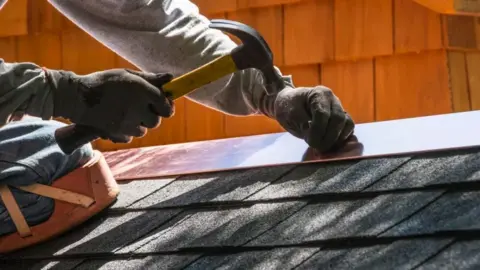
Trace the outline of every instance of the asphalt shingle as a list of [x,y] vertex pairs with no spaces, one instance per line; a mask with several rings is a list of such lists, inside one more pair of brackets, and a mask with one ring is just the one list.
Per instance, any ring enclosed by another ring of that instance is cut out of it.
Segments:
[[15,253],[15,257],[29,257],[48,256],[64,254],[94,253],[107,252],[114,252],[122,248],[143,238],[150,232],[176,215],[180,211],[146,211],[142,212],[132,212],[119,215],[110,216],[105,214],[96,217],[92,219],[76,229],[57,238],[53,241],[49,241]]
[[[478,266],[478,241],[462,242],[470,232],[473,238],[480,235],[480,162],[480,151],[473,149],[409,156],[283,166],[185,176],[174,179],[136,181],[122,185],[122,194],[114,207],[75,230],[54,240],[17,253],[12,256],[40,256],[37,261],[23,262],[30,269],[190,269],[382,269],[389,268],[410,269],[416,267],[431,269],[441,266],[446,269],[465,256],[465,268]],[[60,258],[70,254],[77,254],[77,258]],[[184,254],[185,250],[195,251],[195,254]],[[94,254],[107,256],[99,259]]]
[[470,241],[454,242],[437,255],[431,258],[423,264],[417,269],[421,270],[427,270],[460,269],[480,269],[480,241],[476,240],[472,240]]
[[357,248],[334,250],[321,250],[295,269],[301,270],[314,269],[330,269],[334,270],[341,269],[347,269],[370,270],[377,269],[381,270],[386,269],[413,269],[424,261],[447,245],[451,240],[446,239],[444,240],[410,240],[398,241],[391,244]]
[[371,159],[367,159],[360,161],[338,161],[330,163],[306,164],[300,165],[291,172],[250,198],[252,200],[293,196],[300,196],[324,192],[338,192],[359,191],[378,181],[409,160],[409,157],[401,157],[399,158]]
[[112,207],[113,209],[118,208],[132,208],[132,206],[143,200],[150,195],[158,191],[173,182],[176,178],[163,178],[161,179],[149,180],[125,182],[122,182],[120,186],[121,190],[116,203]]
[[41,269],[44,270],[68,270],[73,269],[84,260],[58,260],[50,258],[51,259],[37,260],[32,260],[16,261],[12,262],[8,261],[4,262],[0,262],[0,269],[5,270]]
[[86,261],[79,265],[74,269],[79,270],[120,270],[118,269],[127,270],[136,270],[140,269],[144,270],[151,269],[165,270],[176,269],[180,269],[188,265],[193,260],[199,256],[197,255],[192,256],[186,255],[177,255],[159,256],[154,255],[152,256],[147,256],[142,258],[119,260],[90,260]]
[[475,229],[480,229],[480,224],[479,220],[480,214],[480,192],[458,192],[460,193],[445,194],[429,205],[424,209],[395,227],[385,233],[384,235],[392,236],[434,233],[440,231]]
[[215,270],[239,269],[250,269],[254,270],[267,269],[291,269],[301,264],[310,257],[320,250],[317,248],[279,248],[267,251],[245,252],[231,255],[219,256],[206,256],[201,258],[184,268],[184,270],[217,269]]
[[427,185],[453,183],[463,181],[475,181],[480,179],[480,153],[476,150],[459,150],[440,153],[426,153],[413,158],[407,163],[402,166],[380,181],[379,181],[366,190],[388,190],[406,188],[421,187]]
[[185,205],[193,203],[205,202],[223,200],[243,200],[255,192],[267,186],[274,181],[293,168],[295,166],[292,165],[288,166],[277,166],[273,167],[238,171],[234,172],[224,172],[195,175],[181,177],[169,185],[146,197],[142,200],[132,205],[132,207],[143,208],[154,206],[159,207]]
[[310,241],[323,240],[335,238],[358,236],[374,236],[394,226],[410,216],[441,194],[437,192],[424,193],[420,192],[418,193],[411,193],[404,195],[389,195],[379,196],[371,200],[361,200],[341,202],[335,202],[323,204],[310,204],[305,207],[268,232],[246,245],[252,246],[264,244],[278,245],[298,243],[304,241]]
[[269,230],[277,224],[300,209],[305,203],[295,203],[265,204],[258,204],[251,207],[234,210],[230,209],[218,211],[192,212],[189,216],[177,221],[175,220],[166,224],[154,232],[148,237],[137,242],[124,251],[130,252],[134,251],[141,252],[146,252],[170,250],[179,248],[209,246],[219,246],[226,245],[233,246],[245,244],[249,240]]

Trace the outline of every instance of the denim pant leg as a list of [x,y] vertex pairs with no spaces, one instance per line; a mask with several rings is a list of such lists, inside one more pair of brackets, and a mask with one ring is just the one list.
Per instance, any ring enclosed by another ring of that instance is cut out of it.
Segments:
[[[93,150],[90,144],[84,146],[70,155],[64,154],[55,142],[54,133],[56,129],[66,125],[57,121],[47,121],[30,117],[23,120],[10,123],[0,128],[0,184],[25,185],[36,183],[51,185],[53,181],[81,166],[93,156]],[[12,192],[24,215],[29,225],[33,226],[48,220],[54,209],[54,200],[12,188]],[[0,203],[0,236],[14,232],[16,229],[3,203]]]

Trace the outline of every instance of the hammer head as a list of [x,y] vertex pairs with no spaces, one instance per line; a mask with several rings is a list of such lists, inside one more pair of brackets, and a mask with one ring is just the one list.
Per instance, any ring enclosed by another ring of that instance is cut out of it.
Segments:
[[243,42],[231,52],[232,59],[235,63],[238,70],[242,70],[250,68],[254,68],[259,70],[262,72],[264,79],[264,83],[269,94],[275,93],[277,89],[282,89],[285,87],[285,83],[279,74],[275,71],[273,63],[273,55],[269,46],[262,36],[253,28],[245,24],[234,21],[219,19],[211,20],[210,28],[217,29],[231,34],[239,38]]

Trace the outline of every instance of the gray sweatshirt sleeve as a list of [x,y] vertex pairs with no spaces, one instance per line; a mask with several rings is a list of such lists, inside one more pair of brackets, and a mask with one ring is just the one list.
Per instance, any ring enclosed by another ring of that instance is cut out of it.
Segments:
[[[150,72],[167,72],[177,76],[190,71],[218,57],[228,53],[237,46],[227,35],[220,31],[208,28],[209,20],[199,13],[198,7],[188,0],[98,0],[92,1],[70,0],[48,0],[51,4],[72,21],[100,42],[142,70]],[[187,95],[187,97],[207,106],[228,114],[239,115],[259,114],[259,102],[265,90],[261,73],[253,69],[248,69],[224,77]],[[287,85],[293,86],[290,76],[283,76]]]
[[42,68],[35,64],[26,62],[20,63],[7,63],[0,57],[0,125],[4,125],[17,117],[27,114],[45,119],[50,119],[53,114],[53,99],[52,90],[46,80],[45,74]]

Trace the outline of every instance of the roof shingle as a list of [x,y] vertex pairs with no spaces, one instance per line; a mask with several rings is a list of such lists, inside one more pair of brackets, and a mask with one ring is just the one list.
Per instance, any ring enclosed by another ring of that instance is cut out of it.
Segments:
[[16,253],[2,259],[5,268],[54,269],[203,269],[335,269],[436,268],[457,265],[457,260],[464,260],[463,266],[477,265],[480,258],[474,254],[479,233],[480,199],[480,151],[473,149],[429,153],[407,157],[395,157],[282,166],[185,176],[175,179],[149,180],[121,183],[123,192],[118,201],[112,208],[73,231],[51,241]]

